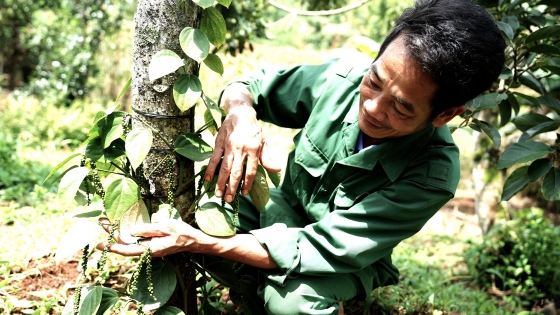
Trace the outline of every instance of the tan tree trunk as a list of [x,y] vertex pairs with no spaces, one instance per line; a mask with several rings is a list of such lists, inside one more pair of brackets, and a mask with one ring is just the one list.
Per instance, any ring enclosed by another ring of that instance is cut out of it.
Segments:
[[[178,135],[187,132],[192,132],[194,127],[194,108],[182,114],[175,104],[173,98],[173,84],[176,79],[176,75],[168,75],[155,82],[150,82],[148,76],[148,70],[151,58],[157,52],[163,49],[169,49],[186,58],[180,47],[179,40],[179,35],[182,29],[187,26],[198,28],[200,23],[202,9],[189,0],[139,0],[135,20],[135,25],[133,49],[132,106],[138,116],[160,132],[168,143],[172,144]],[[178,285],[174,295],[168,304],[179,307],[187,314],[197,314],[196,297],[196,290],[194,278],[194,270],[188,266],[188,255],[183,254],[175,257],[166,257],[166,261],[175,262],[175,266],[179,273]],[[169,183],[167,173],[167,167],[159,167],[152,175],[149,180],[150,194],[156,197],[146,201],[149,208],[157,211],[159,203],[167,203],[167,194]],[[154,136],[153,148],[144,163],[144,174],[150,174],[166,155],[172,154],[165,142]],[[174,203],[181,216],[186,220],[187,211],[194,198],[194,186],[190,186],[187,192],[175,198]],[[184,178],[190,178],[194,177],[194,164],[190,161],[181,161],[185,167]],[[198,75],[198,64],[190,58],[186,66],[187,73]],[[133,119],[133,128],[144,126],[139,121]],[[178,175],[179,164],[175,161],[175,180]],[[158,117],[151,117],[138,111],[155,115]],[[177,179],[172,185],[176,187]]]

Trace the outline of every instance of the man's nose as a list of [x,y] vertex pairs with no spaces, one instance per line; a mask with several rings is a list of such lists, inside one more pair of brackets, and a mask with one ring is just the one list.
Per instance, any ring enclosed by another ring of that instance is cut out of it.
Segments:
[[386,114],[383,106],[379,97],[375,98],[369,99],[364,100],[364,108],[367,114],[371,116],[379,121],[383,121],[386,117]]

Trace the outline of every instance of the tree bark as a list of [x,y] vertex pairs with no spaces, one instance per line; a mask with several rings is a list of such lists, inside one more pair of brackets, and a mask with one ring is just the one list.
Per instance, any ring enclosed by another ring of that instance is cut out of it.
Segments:
[[[195,28],[199,27],[202,9],[190,0],[139,0],[135,20],[135,27],[133,49],[132,106],[137,116],[159,131],[166,141],[155,136],[151,150],[143,165],[144,174],[152,174],[148,180],[150,192],[143,192],[143,196],[152,195],[145,200],[149,209],[156,211],[160,203],[167,203],[167,194],[169,186],[176,187],[179,165],[183,168],[183,177],[187,179],[194,177],[194,163],[177,157],[165,142],[172,145],[180,134],[194,131],[194,108],[182,114],[175,104],[173,97],[173,84],[178,76],[168,75],[154,82],[149,82],[148,69],[152,55],[163,49],[169,49],[187,58],[186,73],[198,75],[198,64],[183,53],[179,43],[179,33],[187,26]],[[179,307],[187,314],[197,314],[194,272],[183,260],[185,255],[175,257],[169,257],[166,261],[177,262],[175,266],[180,278],[175,293],[168,304]],[[194,186],[190,186],[186,192],[175,198],[174,204],[183,219],[187,219],[187,212],[194,199]],[[170,154],[174,156],[175,183],[168,183],[167,166],[156,168],[159,163]],[[134,118],[133,128],[144,127],[143,123]]]

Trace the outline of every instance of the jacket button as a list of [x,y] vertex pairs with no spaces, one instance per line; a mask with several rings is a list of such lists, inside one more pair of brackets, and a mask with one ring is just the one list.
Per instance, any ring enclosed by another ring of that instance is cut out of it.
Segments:
[[326,189],[324,189],[320,192],[325,195],[326,195],[330,193],[330,191]]

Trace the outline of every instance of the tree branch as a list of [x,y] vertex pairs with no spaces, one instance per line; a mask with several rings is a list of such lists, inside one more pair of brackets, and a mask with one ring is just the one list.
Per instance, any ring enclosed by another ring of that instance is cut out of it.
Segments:
[[281,4],[273,0],[267,0],[268,3],[277,8],[292,14],[307,16],[323,16],[334,15],[346,12],[357,8],[362,6],[372,0],[360,0],[357,2],[337,9],[320,11],[316,11],[296,10]]

